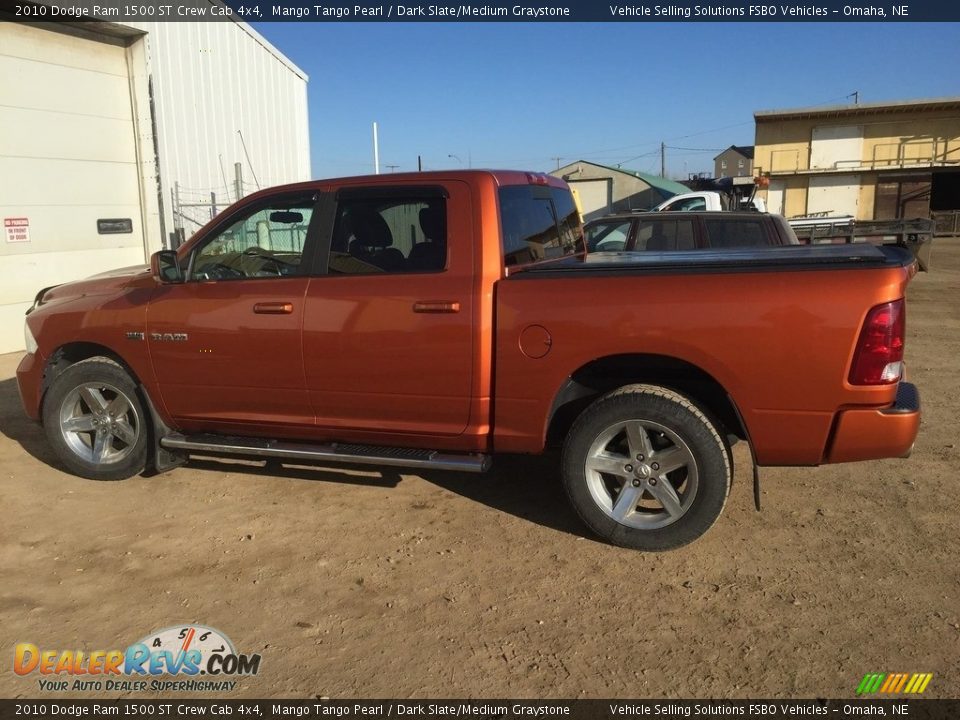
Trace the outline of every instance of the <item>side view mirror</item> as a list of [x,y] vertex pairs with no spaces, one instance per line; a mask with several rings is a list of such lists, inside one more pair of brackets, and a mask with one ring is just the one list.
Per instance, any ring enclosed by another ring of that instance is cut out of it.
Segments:
[[159,281],[163,283],[179,283],[183,282],[183,275],[179,266],[176,251],[172,250],[162,250],[155,253],[151,256],[151,271],[154,277]]

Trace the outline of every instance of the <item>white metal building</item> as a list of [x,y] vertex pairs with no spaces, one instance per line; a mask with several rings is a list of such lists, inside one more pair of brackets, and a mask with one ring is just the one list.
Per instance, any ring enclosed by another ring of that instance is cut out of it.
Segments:
[[179,227],[187,238],[211,217],[211,192],[219,210],[258,187],[310,179],[306,75],[244,22],[213,22],[38,24],[0,23],[0,216],[4,221],[4,237],[0,244],[0,353],[23,349],[23,315],[39,289],[115,268],[144,263],[152,252],[170,244]]

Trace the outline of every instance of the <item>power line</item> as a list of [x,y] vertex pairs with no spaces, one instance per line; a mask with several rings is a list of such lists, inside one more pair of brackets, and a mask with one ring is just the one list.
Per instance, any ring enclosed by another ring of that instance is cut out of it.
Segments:
[[671,146],[667,145],[666,147],[669,149],[686,151],[694,153],[701,152],[722,152],[725,148],[691,148],[685,147]]

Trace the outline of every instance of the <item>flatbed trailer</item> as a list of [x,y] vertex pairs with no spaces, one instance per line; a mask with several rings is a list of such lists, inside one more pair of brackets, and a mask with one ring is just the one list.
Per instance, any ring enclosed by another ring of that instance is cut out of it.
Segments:
[[802,244],[837,244],[866,242],[878,245],[896,245],[909,249],[917,259],[920,271],[929,271],[931,247],[934,231],[934,222],[926,218],[903,219],[876,221],[855,221],[848,217],[833,218],[829,217],[819,218],[790,219],[788,221]]

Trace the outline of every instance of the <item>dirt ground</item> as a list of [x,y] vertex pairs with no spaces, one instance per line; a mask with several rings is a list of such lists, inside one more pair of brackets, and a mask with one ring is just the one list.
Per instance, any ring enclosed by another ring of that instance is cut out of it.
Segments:
[[159,628],[193,621],[212,626],[231,636],[239,651],[262,653],[261,674],[240,681],[236,697],[808,697],[851,697],[865,672],[933,672],[926,697],[960,697],[960,484],[960,242],[937,241],[933,271],[916,277],[909,291],[908,373],[921,390],[926,414],[912,458],[819,468],[762,470],[764,512],[752,508],[749,455],[743,442],[735,448],[736,479],[725,513],[707,537],[681,550],[655,556],[612,547],[589,538],[565,501],[551,459],[501,459],[490,475],[404,475],[198,461],[159,477],[98,484],[58,470],[40,429],[23,417],[13,377],[20,355],[0,355],[0,697],[40,697],[36,679],[13,675],[13,650],[16,642],[33,642],[42,648],[121,649]]

